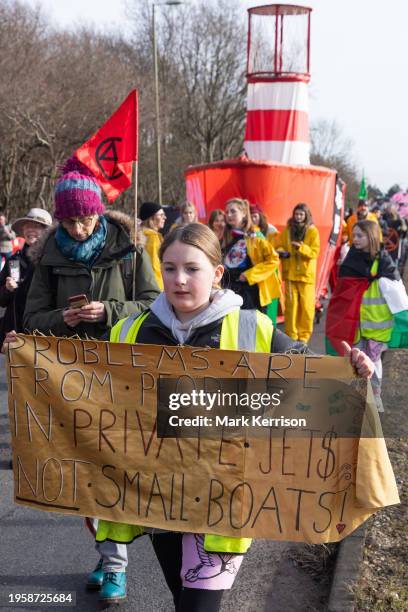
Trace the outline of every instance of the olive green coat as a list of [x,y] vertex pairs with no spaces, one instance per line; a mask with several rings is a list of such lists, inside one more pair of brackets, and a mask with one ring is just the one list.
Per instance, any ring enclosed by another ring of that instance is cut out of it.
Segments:
[[[86,265],[67,259],[58,249],[55,239],[55,227],[51,229],[32,251],[31,255],[36,267],[28,295],[24,315],[24,329],[30,333],[37,330],[47,335],[91,337],[98,339],[105,335],[117,321],[133,313],[138,313],[147,309],[157,296],[159,292],[149,258],[141,247],[135,247],[130,238],[131,219],[122,213],[114,212],[105,215],[108,225],[106,241],[102,252],[90,270]],[[74,328],[67,327],[63,319],[63,311],[68,305],[68,297],[85,293],[90,301],[101,301],[105,306],[107,317],[105,322],[93,323],[81,323]],[[129,257],[136,249],[136,299],[132,302],[132,265]]]

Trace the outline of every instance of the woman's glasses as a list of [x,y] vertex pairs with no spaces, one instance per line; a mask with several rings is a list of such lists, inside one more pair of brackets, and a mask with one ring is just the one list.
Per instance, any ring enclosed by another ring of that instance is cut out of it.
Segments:
[[95,216],[84,216],[80,217],[75,217],[63,219],[61,222],[61,224],[64,228],[69,229],[73,228],[77,224],[83,227],[90,227],[94,221],[95,220]]

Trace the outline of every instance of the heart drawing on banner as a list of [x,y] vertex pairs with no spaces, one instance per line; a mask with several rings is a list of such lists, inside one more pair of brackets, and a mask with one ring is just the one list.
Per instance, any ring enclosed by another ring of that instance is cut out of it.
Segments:
[[339,534],[342,533],[346,526],[344,523],[338,523],[336,526],[337,530]]

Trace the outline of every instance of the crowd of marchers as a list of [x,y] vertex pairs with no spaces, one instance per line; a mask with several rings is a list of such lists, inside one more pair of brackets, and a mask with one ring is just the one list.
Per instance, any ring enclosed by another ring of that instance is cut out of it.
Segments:
[[[0,277],[0,304],[3,308],[2,342],[11,342],[18,332],[150,344],[202,346],[213,348],[239,348],[264,352],[307,352],[315,316],[317,261],[320,250],[319,228],[313,223],[313,212],[307,203],[296,203],[285,227],[279,232],[258,204],[239,197],[229,199],[222,209],[213,210],[208,219],[199,219],[194,205],[188,201],[179,208],[179,215],[166,231],[166,210],[156,202],[145,202],[139,207],[137,224],[123,213],[106,211],[97,179],[74,157],[66,162],[55,185],[53,218],[45,209],[33,208],[9,225],[4,215],[0,216],[0,250],[4,262]],[[96,547],[101,559],[86,581],[89,588],[99,590],[102,603],[116,603],[126,599],[127,544],[145,533],[150,537],[178,611],[219,610],[224,591],[231,588],[250,542],[247,538],[156,531],[138,526],[99,521],[96,527]],[[394,317],[383,289],[382,278],[398,292],[402,305],[407,298],[398,274],[398,258],[389,255],[383,244],[392,220],[380,211],[369,212],[366,202],[359,202],[356,213],[346,219],[331,279],[333,304],[343,303],[338,291],[342,278],[363,280],[355,336],[343,347],[360,377],[373,377],[378,400],[381,382],[381,358],[393,331]],[[397,230],[402,241],[407,227],[401,222]],[[277,319],[284,321],[284,332],[277,329]]]

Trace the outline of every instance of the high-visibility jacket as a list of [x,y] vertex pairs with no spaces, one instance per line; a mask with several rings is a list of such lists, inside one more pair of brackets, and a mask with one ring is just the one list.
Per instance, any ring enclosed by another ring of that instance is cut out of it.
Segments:
[[[269,317],[255,310],[241,310],[237,309],[224,317],[221,328],[220,349],[227,350],[246,350],[256,352],[270,352],[273,332],[273,325]],[[108,539],[124,543],[129,543],[139,536],[143,534],[144,527],[136,525],[131,525],[100,520],[97,528],[96,541],[103,541]],[[206,534],[204,540],[204,547],[207,552],[215,552],[241,554],[247,551],[252,542],[252,538],[241,538],[211,534]],[[150,310],[140,315],[128,317],[119,321],[111,330],[110,341],[115,342],[135,343],[140,329],[144,320],[149,316]]]
[[[378,279],[370,283],[368,288],[363,295],[360,308],[360,323],[356,333],[356,337],[353,343],[357,343],[361,337],[387,343],[390,341],[394,324],[394,318],[381,292]],[[378,270],[379,261],[376,258],[371,269],[371,273],[374,277]]]

